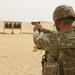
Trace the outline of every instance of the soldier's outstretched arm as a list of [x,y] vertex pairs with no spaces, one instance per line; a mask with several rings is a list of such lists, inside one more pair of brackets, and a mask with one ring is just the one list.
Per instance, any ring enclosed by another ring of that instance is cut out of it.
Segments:
[[46,35],[41,35],[38,30],[35,30],[33,35],[33,39],[35,44],[37,48],[43,50],[47,50],[47,52],[50,48],[50,43],[51,45],[48,35],[44,34]]
[[54,33],[50,30],[43,28],[42,31],[44,34],[52,34]]
[[[52,31],[48,30],[43,28],[42,25],[38,24],[36,24],[33,29],[34,33],[33,35],[33,39],[35,44],[38,49],[47,50],[49,50],[51,45],[50,46],[51,42],[50,44],[50,39],[49,35],[53,34]],[[41,35],[41,32],[45,33]]]

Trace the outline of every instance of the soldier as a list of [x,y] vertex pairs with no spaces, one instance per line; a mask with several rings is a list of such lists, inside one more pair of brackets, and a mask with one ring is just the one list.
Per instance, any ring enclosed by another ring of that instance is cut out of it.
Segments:
[[[61,5],[57,7],[54,11],[53,15],[53,19],[55,23],[54,25],[56,26],[57,32],[52,32],[54,31],[48,30],[43,28],[42,25],[35,25],[34,30],[33,28],[34,32],[33,36],[34,42],[36,46],[39,50],[45,50],[45,54],[42,59],[42,75],[74,75],[75,73],[75,33],[73,29],[72,28],[72,24],[75,19],[75,13],[72,7],[70,6],[65,5]],[[44,33],[43,34],[43,35],[40,34],[39,31]]]

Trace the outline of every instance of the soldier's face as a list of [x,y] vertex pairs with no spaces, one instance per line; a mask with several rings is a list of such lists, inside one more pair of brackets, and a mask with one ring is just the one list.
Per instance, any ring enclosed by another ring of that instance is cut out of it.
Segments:
[[59,28],[62,32],[64,30],[68,30],[72,28],[71,24],[63,24],[61,20],[57,22],[58,29]]

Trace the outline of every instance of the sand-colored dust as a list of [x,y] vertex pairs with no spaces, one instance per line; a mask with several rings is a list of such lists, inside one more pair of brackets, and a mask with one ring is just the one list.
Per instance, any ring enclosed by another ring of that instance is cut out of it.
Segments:
[[[10,33],[11,33],[11,29],[6,29],[5,32],[8,33],[9,33],[9,34],[0,34],[0,75],[42,75],[42,71],[41,73],[42,69],[41,62],[42,56],[44,53],[45,52],[41,50],[41,51],[38,50],[37,52],[33,52],[34,43],[33,42],[33,29],[34,25],[33,27],[30,23],[25,22],[27,23],[23,22],[25,23],[22,23],[22,34],[19,34],[19,30],[16,30],[15,28],[14,32],[15,34],[10,34]],[[53,30],[54,29],[53,27],[53,23],[47,22],[42,22],[43,27],[49,29]],[[0,22],[0,32],[3,32],[4,28],[2,27],[4,27],[3,22]]]

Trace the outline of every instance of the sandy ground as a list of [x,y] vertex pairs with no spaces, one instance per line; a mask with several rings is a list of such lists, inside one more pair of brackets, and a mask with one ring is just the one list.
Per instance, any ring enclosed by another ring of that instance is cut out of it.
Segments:
[[[33,33],[32,35],[33,31],[33,26],[29,23],[24,23],[22,27],[22,33],[26,33],[24,34],[19,34],[19,30],[15,30],[15,32],[14,30],[15,34],[10,34],[11,32],[12,31],[7,29],[6,32],[6,33],[10,33],[8,34],[0,34],[0,75],[42,75],[41,72],[42,69],[41,62],[42,55],[44,54],[44,51],[41,51],[33,52],[34,43],[33,42]],[[43,23],[43,27],[53,30],[53,23],[43,22],[42,25]],[[0,25],[0,32],[4,31],[3,30],[3,25]]]

